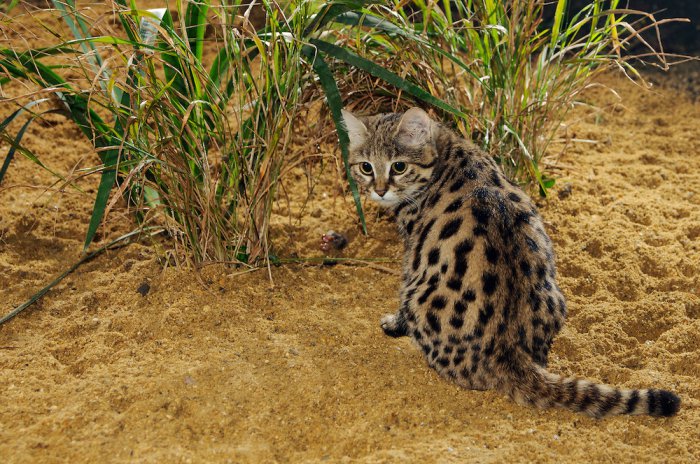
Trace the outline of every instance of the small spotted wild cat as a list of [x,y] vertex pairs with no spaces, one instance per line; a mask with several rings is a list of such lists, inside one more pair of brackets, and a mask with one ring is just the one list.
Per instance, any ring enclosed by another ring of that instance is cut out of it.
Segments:
[[616,414],[649,414],[655,416],[672,416],[679,410],[680,399],[669,391],[653,389],[625,390],[576,378],[565,378],[546,369],[548,351],[566,316],[566,303],[555,281],[554,252],[537,210],[521,189],[507,180],[493,159],[448,129],[435,122],[420,108],[412,108],[405,113],[358,117],[344,110],[343,116],[350,140],[350,163],[352,176],[379,204],[393,209],[405,247],[399,311],[382,318],[381,325],[386,334],[396,337],[408,335],[420,346],[429,364],[442,375],[469,389],[493,389],[507,394],[519,403],[547,407],[557,406],[599,417]]

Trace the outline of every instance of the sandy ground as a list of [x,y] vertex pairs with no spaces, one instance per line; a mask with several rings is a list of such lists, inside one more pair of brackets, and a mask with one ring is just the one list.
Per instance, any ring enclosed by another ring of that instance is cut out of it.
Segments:
[[[287,180],[286,197],[277,206],[275,239],[281,256],[319,257],[319,235],[331,228],[349,234],[351,241],[344,257],[388,259],[378,264],[288,265],[267,269],[247,273],[217,264],[197,271],[162,267],[162,248],[152,243],[135,244],[104,255],[83,266],[36,305],[0,328],[0,462],[412,462],[698,462],[700,447],[700,106],[675,89],[646,92],[621,79],[605,80],[620,90],[622,102],[601,89],[587,93],[588,101],[605,109],[599,113],[581,108],[570,115],[567,135],[598,142],[571,144],[561,155],[558,188],[539,205],[558,254],[561,286],[569,301],[570,317],[551,352],[550,369],[627,387],[664,387],[678,392],[684,403],[676,418],[622,417],[596,420],[564,411],[524,408],[495,393],[462,391],[431,372],[407,339],[387,339],[378,326],[379,316],[396,309],[400,249],[391,221],[369,207],[369,236],[360,235],[350,199],[339,194],[340,181],[329,164],[301,217],[282,215],[302,211],[306,182],[301,176]],[[0,311],[6,313],[79,258],[97,179],[91,176],[77,182],[86,192],[45,190],[54,180],[22,157],[15,160],[0,189]],[[95,156],[74,125],[57,117],[31,128],[25,142],[49,165],[63,174],[95,164]],[[126,213],[117,207],[100,233],[102,243],[134,227]],[[146,282],[151,290],[143,296],[137,290]],[[12,110],[2,105],[0,118]]]

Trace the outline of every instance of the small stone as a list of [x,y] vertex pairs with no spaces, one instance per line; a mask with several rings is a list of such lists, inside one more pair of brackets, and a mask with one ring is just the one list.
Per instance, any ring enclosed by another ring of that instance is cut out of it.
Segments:
[[572,184],[570,183],[564,183],[561,188],[558,192],[558,196],[560,199],[564,199],[570,196],[572,192]]
[[150,291],[150,284],[146,282],[143,282],[137,289],[136,291],[143,297],[145,297]]

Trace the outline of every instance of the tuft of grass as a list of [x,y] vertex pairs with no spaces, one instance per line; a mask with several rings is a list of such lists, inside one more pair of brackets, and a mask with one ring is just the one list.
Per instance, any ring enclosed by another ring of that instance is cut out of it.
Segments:
[[[431,1],[395,2],[389,5],[371,5],[361,11],[343,14],[337,21],[351,27],[338,33],[339,44],[420,86],[460,112],[445,112],[435,107],[466,136],[472,139],[499,160],[508,175],[524,184],[535,185],[543,196],[555,181],[541,169],[541,161],[568,111],[580,98],[581,94],[601,72],[615,68],[644,85],[644,81],[635,68],[640,64],[651,64],[667,70],[669,63],[663,49],[656,50],[643,39],[641,32],[652,30],[658,35],[659,26],[670,20],[657,20],[652,14],[621,8],[618,0],[593,0],[580,11],[570,12],[567,0],[548,2],[541,0],[468,0],[447,2]],[[397,106],[396,102],[386,103],[397,94],[402,95],[401,88],[371,79],[347,68],[344,81],[339,83],[343,89],[375,97],[359,104],[373,110]],[[397,104],[402,108],[412,104],[409,98]],[[643,50],[627,53],[635,45]]]
[[[275,258],[268,240],[271,209],[284,166],[293,164],[287,150],[295,125],[297,112],[305,86],[320,86],[337,127],[346,168],[348,140],[339,115],[343,104],[337,85],[338,75],[326,64],[332,60],[357,67],[455,115],[465,115],[421,87],[331,41],[339,17],[362,8],[367,2],[348,0],[324,2],[298,0],[282,5],[272,1],[248,2],[172,1],[173,9],[140,10],[134,0],[114,0],[111,11],[80,10],[73,0],[53,0],[54,10],[66,24],[72,38],[57,36],[57,44],[46,48],[0,47],[0,79],[19,81],[31,87],[30,101],[0,123],[0,136],[12,146],[0,170],[0,183],[17,151],[42,166],[41,158],[20,143],[28,125],[47,112],[59,112],[74,121],[98,152],[101,166],[84,171],[84,175],[99,173],[100,180],[83,248],[88,249],[106,213],[120,196],[126,200],[139,224],[164,227],[176,248],[175,256],[192,263],[220,261],[255,265]],[[16,135],[8,132],[9,125],[27,111],[31,115]],[[348,179],[363,229],[364,221],[359,194],[348,173]]]

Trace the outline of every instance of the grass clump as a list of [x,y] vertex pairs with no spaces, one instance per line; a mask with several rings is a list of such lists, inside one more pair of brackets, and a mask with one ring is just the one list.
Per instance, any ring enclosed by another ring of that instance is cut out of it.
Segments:
[[[567,0],[548,2],[541,0],[469,0],[396,2],[391,5],[373,5],[359,12],[348,13],[341,19],[347,24],[363,24],[364,30],[352,28],[341,39],[359,54],[380,63],[386,68],[405,75],[468,117],[464,118],[447,115],[465,136],[472,139],[499,160],[507,174],[525,184],[535,184],[544,196],[554,182],[541,168],[541,163],[567,112],[599,73],[615,68],[644,83],[635,66],[644,60],[666,69],[668,64],[663,50],[656,50],[645,41],[640,33],[651,30],[658,34],[659,22],[651,14],[620,8],[618,0],[594,0],[579,11],[570,11]],[[344,86],[356,92],[366,90],[381,98],[390,99],[395,91],[384,84],[351,72]]]

